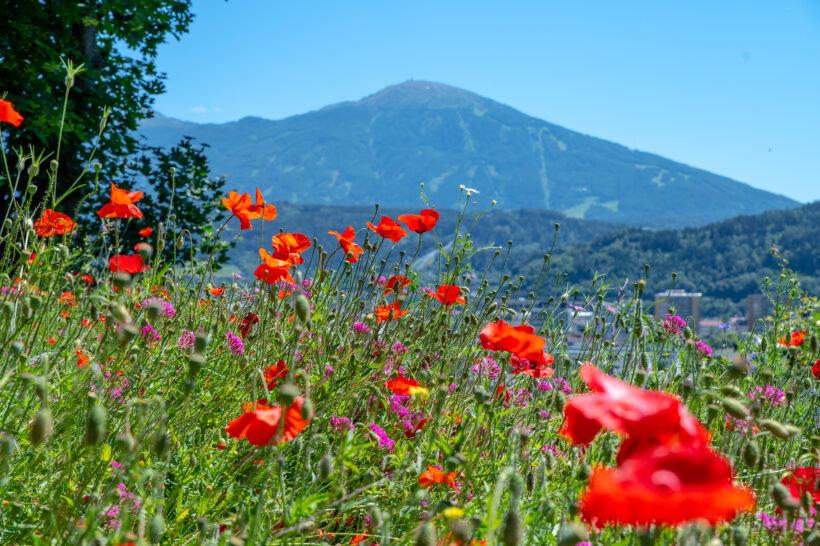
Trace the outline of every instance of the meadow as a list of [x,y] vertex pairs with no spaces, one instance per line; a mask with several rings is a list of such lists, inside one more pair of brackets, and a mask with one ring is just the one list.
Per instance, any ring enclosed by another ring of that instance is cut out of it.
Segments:
[[[222,200],[225,216],[214,218],[217,237],[229,223],[261,238],[258,267],[217,284],[210,260],[165,261],[162,251],[186,240],[174,230],[172,202],[165,222],[146,226],[138,192],[101,180],[92,162],[70,191],[106,197],[87,227],[60,210],[64,196],[55,194],[56,156],[3,148],[3,163],[13,199],[0,229],[0,544],[388,544],[443,545],[820,544],[816,515],[819,448],[820,304],[784,265],[778,277],[760,280],[776,311],[747,335],[735,336],[736,353],[699,341],[687,316],[655,319],[644,279],[623,287],[599,275],[577,288],[552,266],[549,247],[529,293],[521,292],[525,278],[489,272],[491,264],[505,263],[511,247],[476,248],[470,237],[485,212],[472,205],[473,190],[465,187],[454,231],[436,230],[439,215],[431,204],[394,218],[377,214],[331,233],[338,243],[324,248],[314,234],[291,233],[261,196],[230,191]],[[434,278],[414,271],[419,253],[389,250],[402,238],[437,240]],[[579,349],[570,352],[566,334],[573,320],[566,309],[595,311]],[[0,136],[25,122],[8,101],[0,101]],[[33,178],[42,170],[49,174],[50,185],[43,200],[34,200]],[[471,267],[477,252],[493,255],[485,269]],[[132,249],[120,243],[127,232],[143,239]],[[560,225],[538,227],[553,232],[553,248],[560,243]],[[77,235],[80,229],[95,231],[94,243]]]

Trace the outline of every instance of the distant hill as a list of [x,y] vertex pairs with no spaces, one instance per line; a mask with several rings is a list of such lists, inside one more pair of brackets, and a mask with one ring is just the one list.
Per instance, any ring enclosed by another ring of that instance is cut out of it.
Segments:
[[370,204],[376,201],[394,207],[418,207],[421,181],[431,202],[442,208],[456,208],[459,184],[478,189],[484,204],[495,198],[503,209],[538,208],[561,211],[569,217],[612,221],[646,227],[674,227],[700,224],[733,216],[793,207],[799,204],[788,198],[661,157],[568,130],[467,91],[432,82],[412,81],[387,88],[357,102],[345,102],[308,113],[276,121],[250,117],[224,124],[193,124],[157,115],[143,123],[140,131],[150,145],[169,146],[186,134],[210,145],[208,154],[214,173],[228,175],[230,187],[247,192],[259,185],[268,201],[285,200],[295,203]]
[[[594,272],[606,273],[608,280],[621,285],[627,277],[632,283],[643,276],[644,264],[651,264],[646,293],[650,295],[669,288],[673,271],[677,274],[675,287],[701,292],[711,300],[714,314],[730,310],[729,302],[740,302],[749,294],[760,293],[766,275],[776,282],[780,272],[778,259],[771,253],[773,245],[787,261],[789,267],[800,274],[803,288],[814,294],[820,292],[820,252],[816,249],[820,237],[820,201],[794,209],[781,211],[771,211],[756,215],[744,215],[696,228],[651,231],[632,228],[608,232],[589,242],[561,248],[553,254],[555,267],[568,273],[570,281],[582,286],[588,282]],[[516,266],[516,273],[531,275],[540,267],[540,256],[533,254]]]

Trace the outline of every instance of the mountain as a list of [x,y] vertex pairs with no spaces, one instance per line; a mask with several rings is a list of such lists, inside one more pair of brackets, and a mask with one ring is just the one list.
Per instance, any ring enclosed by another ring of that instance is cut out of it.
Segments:
[[[711,307],[700,311],[704,315],[743,311],[736,304],[750,294],[761,293],[765,277],[769,277],[775,285],[780,275],[780,259],[785,259],[789,268],[800,274],[802,287],[810,293],[820,293],[820,255],[817,251],[817,242],[820,238],[820,201],[793,209],[765,212],[757,215],[743,215],[704,226],[679,230],[663,230],[651,231],[632,228],[608,232],[588,242],[561,248],[552,254],[556,270],[567,272],[570,281],[581,286],[589,282],[595,272],[604,273],[609,281],[621,285],[627,277],[631,283],[644,276],[644,264],[650,264],[646,292],[650,296],[670,288],[672,274],[676,273],[675,287],[703,293]],[[541,257],[535,253],[515,264],[513,273],[529,277],[540,268]]]
[[478,189],[483,204],[495,198],[504,209],[537,208],[558,210],[570,217],[613,221],[648,227],[672,227],[701,224],[737,215],[796,206],[796,201],[655,155],[565,129],[467,91],[434,82],[410,81],[383,90],[362,100],[337,104],[277,121],[251,117],[223,124],[195,124],[157,115],[143,123],[140,130],[149,145],[170,146],[186,134],[210,145],[208,154],[214,173],[228,175],[230,187],[247,192],[259,185],[267,200],[286,200],[294,203],[373,204],[418,208],[421,181],[430,202],[441,208],[457,208],[460,184]]

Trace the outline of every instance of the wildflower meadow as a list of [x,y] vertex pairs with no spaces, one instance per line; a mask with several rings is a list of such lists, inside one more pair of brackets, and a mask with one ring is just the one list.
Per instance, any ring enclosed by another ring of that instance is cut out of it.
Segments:
[[[709,346],[695,334],[691,318],[670,313],[658,321],[642,278],[628,285],[596,275],[586,286],[569,286],[545,248],[542,268],[525,293],[524,278],[472,269],[471,259],[477,252],[493,253],[495,266],[505,261],[511,244],[479,249],[470,236],[483,215],[470,200],[477,190],[463,187],[456,232],[437,231],[438,213],[422,192],[419,207],[395,218],[377,214],[327,233],[293,233],[277,222],[277,209],[261,195],[230,191],[221,201],[224,214],[214,218],[213,238],[225,237],[227,225],[260,238],[259,267],[220,281],[209,259],[164,260],[162,252],[186,238],[174,228],[172,200],[163,204],[166,221],[151,226],[143,221],[142,192],[101,180],[93,155],[69,192],[105,201],[91,216],[74,216],[54,189],[60,142],[51,152],[3,148],[3,169],[12,187],[10,211],[0,228],[0,544],[382,544],[447,545],[820,544],[817,520],[820,390],[820,301],[802,291],[798,279],[784,266],[779,278],[760,280],[775,310],[727,347]],[[0,137],[28,122],[7,99],[0,101]],[[568,346],[567,331],[580,309],[595,313],[578,348]],[[422,239],[436,239],[439,250],[422,273],[418,267]],[[34,201],[33,176],[41,170],[51,174],[45,199]],[[123,246],[124,233],[141,238],[134,248]],[[394,249],[401,239],[412,241],[415,252]],[[560,246],[560,225],[531,226],[553,232]]]

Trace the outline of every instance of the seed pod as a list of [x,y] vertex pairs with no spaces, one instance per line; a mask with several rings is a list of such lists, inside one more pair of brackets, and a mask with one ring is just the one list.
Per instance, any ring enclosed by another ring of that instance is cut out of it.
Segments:
[[573,523],[566,522],[568,523],[563,523],[559,529],[557,537],[557,546],[574,546],[578,543],[586,540],[588,536],[588,532],[586,528],[577,523],[571,522]]
[[749,412],[745,405],[735,398],[727,397],[722,400],[722,404],[725,410],[733,417],[740,419],[744,419],[748,416]]
[[786,511],[790,511],[798,507],[798,501],[792,497],[788,489],[781,483],[777,482],[772,487],[770,491],[770,495],[775,504],[782,510]]
[[297,294],[294,299],[294,307],[295,313],[298,319],[302,324],[306,324],[310,317],[310,304],[307,298],[301,294]]
[[136,445],[136,440],[132,434],[128,432],[123,432],[116,437],[116,445],[121,451],[126,452],[131,452],[135,449]]
[[149,541],[153,544],[158,544],[161,542],[165,529],[165,524],[163,516],[159,513],[154,513],[149,524]]
[[87,445],[98,445],[103,441],[106,435],[107,414],[104,406],[100,404],[94,404],[89,410],[87,417],[85,440]]
[[748,533],[745,527],[738,525],[731,528],[731,538],[733,546],[745,546],[748,542]]
[[752,439],[744,445],[742,453],[743,458],[745,463],[750,467],[755,467],[759,461],[760,457],[760,450],[759,445],[756,440]]
[[779,422],[772,419],[765,419],[760,421],[760,425],[774,436],[782,440],[787,440],[791,437],[788,432],[784,426]]
[[505,515],[503,523],[503,529],[501,537],[501,543],[505,546],[517,546],[521,543],[523,534],[521,517],[517,508],[511,507]]
[[693,335],[692,329],[688,326],[686,326],[683,331],[683,335],[686,340],[691,340]]
[[423,521],[416,530],[414,546],[435,546],[437,542],[437,537],[435,529],[429,521]]
[[37,411],[31,425],[29,438],[32,445],[37,446],[46,441],[53,431],[53,417],[51,411],[47,408],[42,408]]
[[329,454],[325,454],[320,460],[318,466],[318,474],[319,480],[323,482],[327,481],[333,472],[333,459]]

